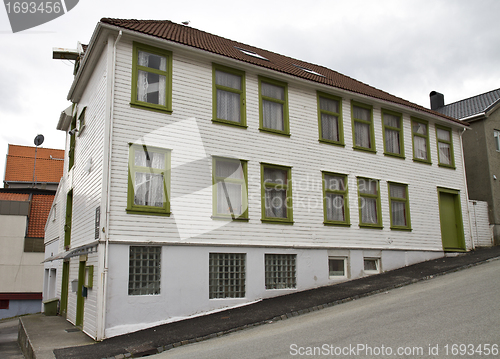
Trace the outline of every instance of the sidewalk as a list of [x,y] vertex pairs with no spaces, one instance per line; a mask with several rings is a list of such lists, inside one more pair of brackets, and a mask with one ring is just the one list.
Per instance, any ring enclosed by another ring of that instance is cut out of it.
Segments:
[[444,257],[376,275],[329,286],[263,300],[253,304],[208,315],[171,323],[108,339],[101,342],[89,345],[92,341],[82,332],[67,332],[76,329],[62,317],[47,317],[43,315],[28,316],[19,319],[37,359],[43,358],[72,359],[76,358],[89,359],[139,357],[157,353],[179,346],[211,338],[271,321],[281,320],[391,289],[459,270],[483,263],[494,258],[500,257],[500,246],[480,249],[473,252]]

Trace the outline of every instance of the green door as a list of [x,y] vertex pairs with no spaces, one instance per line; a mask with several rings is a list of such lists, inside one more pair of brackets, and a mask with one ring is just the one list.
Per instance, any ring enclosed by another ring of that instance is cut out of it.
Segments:
[[67,312],[68,298],[69,276],[69,262],[64,260],[63,264],[62,277],[61,297],[60,310],[60,314],[64,316],[66,316]]
[[84,283],[85,271],[85,267],[86,263],[84,260],[80,260],[79,265],[78,285],[77,294],[76,320],[75,323],[76,326],[81,326],[83,325],[84,303],[84,299],[82,295],[82,291]]
[[465,251],[465,245],[463,225],[460,201],[460,197],[457,191],[442,189],[438,189],[439,199],[439,207],[441,231],[443,248],[446,251]]

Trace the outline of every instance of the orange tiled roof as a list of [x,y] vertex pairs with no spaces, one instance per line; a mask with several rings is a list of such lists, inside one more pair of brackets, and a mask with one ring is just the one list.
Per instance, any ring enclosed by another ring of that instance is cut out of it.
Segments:
[[29,194],[25,193],[8,193],[0,192],[0,200],[13,201],[29,201]]
[[45,226],[55,195],[51,194],[33,194],[31,204],[29,221],[28,228],[28,232],[26,237],[35,238],[43,238],[45,235]]
[[[5,182],[33,182],[33,173],[35,154],[35,147],[12,145],[10,143],[7,157],[5,173]],[[41,182],[58,183],[63,174],[64,158],[64,150],[43,148],[38,148],[36,155],[36,165],[35,180],[40,183]]]
[[[401,105],[438,116],[457,123],[468,126],[460,121],[390,94],[325,67],[309,63],[231,40],[186,26],[174,23],[170,21],[102,18],[100,22],[121,28],[149,35],[206,51],[290,75],[363,95]],[[251,51],[265,58],[263,59],[243,53],[238,48]],[[300,67],[313,71],[306,71]]]

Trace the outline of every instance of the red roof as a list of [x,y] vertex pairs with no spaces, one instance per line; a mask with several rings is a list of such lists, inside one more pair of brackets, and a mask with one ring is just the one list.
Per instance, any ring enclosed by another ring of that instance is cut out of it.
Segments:
[[[405,100],[361,82],[322,66],[309,63],[244,44],[169,21],[102,18],[100,22],[121,28],[145,34],[200,49],[209,52],[270,69],[283,73],[341,89],[412,108],[429,113],[466,126],[467,124],[424,107]],[[243,53],[240,49],[249,50],[265,58],[263,59]],[[301,67],[311,70],[317,74],[305,71]]]
[[[9,143],[9,148],[7,157],[4,182],[33,182],[33,171],[35,164],[35,147],[13,145]],[[44,148],[38,148],[36,152],[36,165],[35,180],[39,183],[55,183],[59,182],[63,174],[64,158],[64,150]]]
[[28,230],[26,237],[35,238],[43,238],[45,235],[45,226],[55,195],[49,195],[33,194],[30,211]]
[[0,192],[0,200],[13,201],[29,201],[29,194],[25,193],[8,193]]

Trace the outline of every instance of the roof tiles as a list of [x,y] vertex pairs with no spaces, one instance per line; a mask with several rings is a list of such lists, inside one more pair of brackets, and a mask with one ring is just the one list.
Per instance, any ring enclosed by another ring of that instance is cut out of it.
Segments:
[[43,238],[45,235],[45,226],[55,195],[49,195],[33,194],[31,204],[29,222],[28,227],[28,231],[25,237],[36,238]]
[[479,114],[484,113],[487,109],[500,100],[500,89],[496,89],[483,94],[449,104],[441,108],[437,109],[437,111],[451,117],[458,119],[462,119]]

